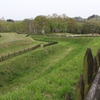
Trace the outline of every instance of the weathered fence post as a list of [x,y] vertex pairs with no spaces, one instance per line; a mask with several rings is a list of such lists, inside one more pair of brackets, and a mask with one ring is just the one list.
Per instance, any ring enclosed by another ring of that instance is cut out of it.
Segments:
[[85,54],[83,65],[83,75],[85,87],[84,88],[84,97],[87,95],[88,91],[93,79],[93,59],[92,52],[90,48],[88,48]]
[[[99,86],[100,88],[99,84],[100,78],[100,67],[99,69],[100,65],[100,48],[97,53],[96,57],[94,57],[94,61],[93,68],[94,66],[93,71],[93,73],[94,77],[95,77],[93,82],[91,87],[87,95],[86,100],[100,100],[99,96],[100,98],[100,91]],[[97,76],[95,76],[95,75],[96,75]]]
[[28,52],[30,50],[28,47]]
[[81,75],[79,80],[77,84],[76,91],[76,100],[84,100],[84,82],[83,75]]
[[1,56],[3,62],[4,59],[4,58],[5,57]]
[[93,79],[97,73],[98,69],[97,64],[97,60],[95,56],[94,55],[93,62]]
[[100,65],[100,48],[97,53],[96,60],[97,58],[97,66],[99,69]]
[[72,100],[71,96],[72,95],[68,92],[65,97],[65,100]]
[[16,55],[15,51],[14,53],[14,57]]
[[24,52],[25,54],[25,50],[24,48]]
[[9,52],[8,54],[8,59],[9,57]]
[[85,100],[100,100],[100,88],[99,90],[100,86],[100,82],[99,84],[100,80],[100,67],[98,70],[95,78],[89,91],[87,95]]
[[2,59],[0,56],[0,61],[1,63]]

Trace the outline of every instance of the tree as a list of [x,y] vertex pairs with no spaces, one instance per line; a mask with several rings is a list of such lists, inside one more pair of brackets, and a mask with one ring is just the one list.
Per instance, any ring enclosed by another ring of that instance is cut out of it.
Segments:
[[15,32],[15,23],[4,21],[3,23],[2,21],[2,25],[3,29],[2,32]]
[[35,18],[33,24],[34,22],[34,29],[35,33],[45,33],[48,29],[49,28],[48,25],[48,21],[47,17],[41,15],[39,16],[38,16]]
[[67,24],[67,32],[70,33],[78,33],[78,30],[77,23],[74,19],[70,18],[69,17]]
[[52,18],[57,18],[58,16],[55,12],[52,16]]
[[19,22],[15,22],[15,32],[19,34],[23,33],[24,29],[23,31],[23,26],[22,21],[17,21]]
[[28,19],[24,19],[21,24],[22,24],[23,33],[31,33],[31,26],[32,20]]
[[49,21],[50,27],[50,31],[53,32],[59,32],[60,20],[59,18],[51,18]]
[[82,29],[82,33],[93,33],[91,34],[95,33],[99,33],[99,26],[98,22],[90,20],[91,21],[87,21],[83,24]]
[[11,19],[7,19],[7,22],[13,22],[15,21]]

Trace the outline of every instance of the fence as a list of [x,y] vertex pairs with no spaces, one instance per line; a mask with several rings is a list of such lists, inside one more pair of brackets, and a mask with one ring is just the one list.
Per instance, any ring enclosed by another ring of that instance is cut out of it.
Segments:
[[48,43],[43,45],[43,47],[50,46],[51,45],[58,44],[58,42],[50,42]]
[[[77,83],[76,88],[76,100],[91,100],[95,100],[94,98],[97,93],[98,92],[100,93],[100,91],[98,91],[98,89],[98,85],[100,82],[99,83],[100,79],[100,67],[99,69],[100,65],[100,50],[98,50],[97,55],[93,57],[92,52],[90,48],[88,48],[85,54],[83,62],[83,75],[80,75],[80,77]],[[71,95],[68,95],[71,93],[67,93],[66,98],[65,100],[72,100],[71,97]],[[99,98],[98,97],[97,95],[96,98]],[[96,99],[97,100],[99,99],[97,99]]]
[[41,45],[42,44],[37,44],[39,45],[35,45],[34,47],[27,48],[29,49],[20,50],[16,52],[14,52],[10,54],[3,56],[0,57],[0,62],[1,62],[9,58],[22,54],[32,50],[36,50],[35,49],[40,47]]
[[[22,54],[32,50],[34,50],[40,47],[42,45],[40,44],[37,45],[33,47],[28,48],[23,50],[20,50],[16,52],[14,52],[10,54],[4,55],[6,56],[1,56],[0,58],[0,62],[1,62],[9,58]],[[59,43],[57,42],[48,42],[50,43],[43,44],[43,47],[49,46],[55,44]]]

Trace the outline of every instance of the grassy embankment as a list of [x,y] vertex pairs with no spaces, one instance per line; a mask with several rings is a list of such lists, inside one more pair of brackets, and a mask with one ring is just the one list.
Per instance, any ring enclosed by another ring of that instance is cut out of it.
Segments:
[[26,37],[26,35],[24,34],[8,33],[0,33],[1,37],[0,38],[0,56],[3,55],[8,55],[6,54],[11,53],[15,51],[22,50],[26,48],[34,46],[35,44],[39,44],[41,42],[35,41],[31,38],[30,37]]
[[100,42],[100,38],[98,37],[84,38],[78,37],[80,38],[75,37],[71,38],[57,38],[42,36],[33,35],[32,38],[35,39],[48,41],[57,41],[60,43],[49,47],[38,49],[19,56],[12,58],[0,63],[0,100],[64,100],[65,93],[69,91],[73,96],[73,100],[75,100],[75,85],[81,73],[82,75],[82,66],[84,54],[86,50],[88,47],[92,48],[93,54],[95,55],[100,46],[99,47]]

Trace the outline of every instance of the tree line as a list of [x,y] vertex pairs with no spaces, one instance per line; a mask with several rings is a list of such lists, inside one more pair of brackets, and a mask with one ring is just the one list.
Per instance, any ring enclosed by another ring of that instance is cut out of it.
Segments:
[[[93,15],[89,17],[86,19],[82,19],[81,17],[77,17],[73,18],[68,17],[64,14],[61,16],[56,15],[58,14],[54,14],[51,16],[42,16],[44,15],[37,16],[33,19],[26,19],[19,21],[15,21],[11,19],[7,19],[6,21],[4,20],[0,20],[0,32],[14,32],[18,33],[22,34],[20,33],[35,34],[40,34],[57,33],[67,33],[82,34],[86,34],[90,33],[94,34],[96,33],[100,33],[100,21],[99,16]],[[98,20],[96,19],[97,17],[98,19]]]

